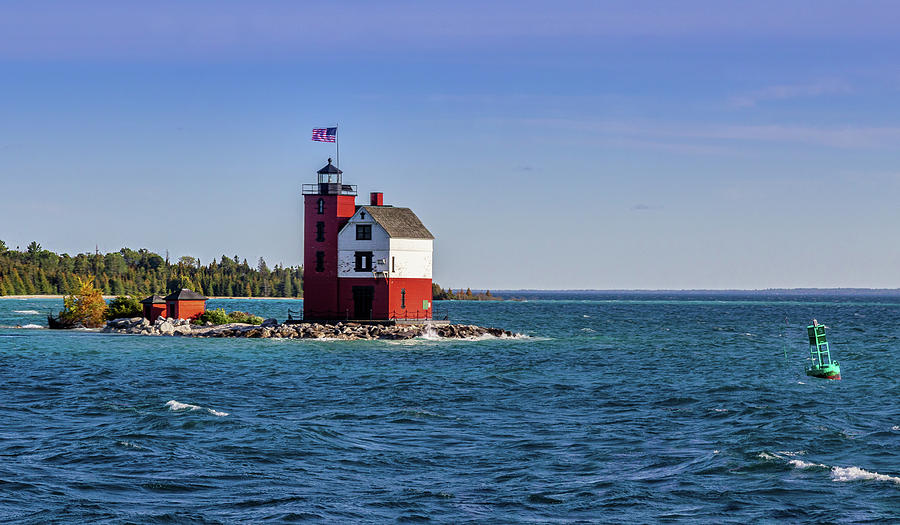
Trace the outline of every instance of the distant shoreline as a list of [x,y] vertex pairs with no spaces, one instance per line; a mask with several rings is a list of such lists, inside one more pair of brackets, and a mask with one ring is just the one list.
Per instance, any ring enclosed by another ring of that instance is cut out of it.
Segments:
[[[302,297],[248,297],[226,296],[211,296],[207,298],[211,300],[220,299],[230,299],[253,300],[302,300]],[[66,295],[52,294],[46,295],[12,295],[0,296],[0,299],[38,299],[42,298],[61,299]],[[112,299],[118,296],[114,295],[104,295],[103,299]]]

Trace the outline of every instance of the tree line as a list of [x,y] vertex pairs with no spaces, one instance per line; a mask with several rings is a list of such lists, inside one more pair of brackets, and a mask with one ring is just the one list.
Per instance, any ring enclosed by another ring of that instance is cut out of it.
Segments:
[[302,267],[286,267],[277,265],[271,270],[262,257],[253,268],[245,259],[222,257],[203,266],[195,257],[184,256],[175,261],[144,249],[135,250],[123,248],[117,252],[104,253],[58,254],[44,249],[35,241],[28,245],[25,251],[12,250],[0,239],[0,296],[11,295],[74,294],[79,288],[79,279],[90,281],[105,295],[136,295],[165,294],[186,288],[208,296],[271,297],[302,297]]

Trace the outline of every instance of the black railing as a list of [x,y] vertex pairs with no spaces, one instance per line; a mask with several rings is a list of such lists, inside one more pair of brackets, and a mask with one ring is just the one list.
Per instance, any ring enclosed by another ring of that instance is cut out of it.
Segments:
[[336,183],[317,183],[315,184],[302,184],[302,194],[307,195],[321,194],[324,195],[348,195],[357,196],[357,185],[348,185]]
[[[354,312],[349,309],[342,311],[318,311],[315,319],[305,319],[303,307],[298,310],[294,310],[288,309],[287,320],[291,322],[325,320],[332,321],[336,320],[353,321],[383,321],[386,319],[375,319],[370,312],[368,316],[356,316]],[[433,308],[428,310],[392,310],[387,320],[392,321],[409,321],[442,320],[449,321],[449,315],[446,311],[441,312]]]

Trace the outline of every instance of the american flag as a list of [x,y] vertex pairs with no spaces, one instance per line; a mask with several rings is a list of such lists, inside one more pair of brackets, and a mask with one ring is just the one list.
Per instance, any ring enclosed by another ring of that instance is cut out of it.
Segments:
[[329,142],[336,142],[337,127],[332,127],[330,128],[320,128],[312,130],[312,141]]

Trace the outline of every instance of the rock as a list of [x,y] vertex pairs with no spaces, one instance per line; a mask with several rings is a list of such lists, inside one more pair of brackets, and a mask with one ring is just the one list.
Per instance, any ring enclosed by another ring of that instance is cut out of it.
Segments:
[[262,322],[260,326],[265,328],[270,327],[274,327],[278,325],[278,323],[277,319],[273,318],[267,318]]
[[142,327],[149,327],[151,324],[149,320],[145,318],[142,318],[140,325]]
[[161,334],[166,335],[171,335],[174,333],[175,327],[172,323],[167,320],[159,325],[158,329]]
[[191,325],[182,325],[175,327],[173,331],[173,335],[190,335],[192,330],[190,326]]

